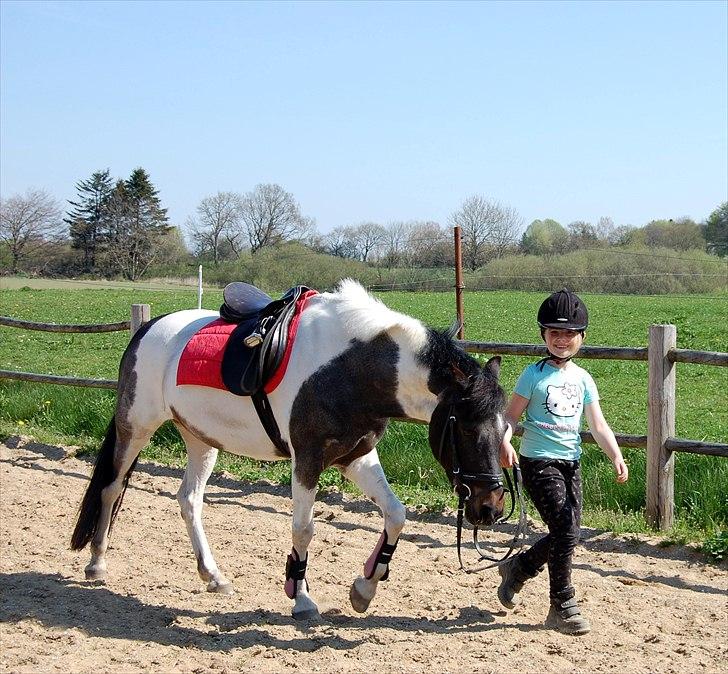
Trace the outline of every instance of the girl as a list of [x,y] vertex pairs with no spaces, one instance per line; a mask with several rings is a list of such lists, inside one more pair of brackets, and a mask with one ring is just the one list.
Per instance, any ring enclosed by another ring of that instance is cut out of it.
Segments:
[[565,289],[549,296],[541,305],[537,319],[549,356],[526,368],[518,380],[506,410],[507,429],[501,447],[501,461],[504,467],[511,467],[518,458],[511,443],[512,431],[525,411],[524,432],[520,448],[520,463],[525,488],[550,532],[528,549],[498,567],[502,579],[497,596],[505,608],[514,608],[524,583],[548,565],[550,589],[550,606],[546,626],[568,634],[582,635],[590,631],[589,622],[581,613],[571,581],[572,554],[579,540],[582,499],[580,464],[581,449],[579,431],[583,412],[597,444],[612,461],[619,484],[628,481],[628,470],[614,436],[600,409],[598,392],[591,375],[571,361],[582,345],[588,323],[587,308],[577,295]]

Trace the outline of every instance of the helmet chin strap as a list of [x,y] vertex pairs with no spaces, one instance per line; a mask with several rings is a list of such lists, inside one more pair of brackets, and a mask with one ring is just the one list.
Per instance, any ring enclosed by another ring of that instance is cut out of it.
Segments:
[[561,358],[553,354],[547,349],[549,356],[543,358],[536,364],[540,366],[540,370],[543,370],[543,366],[550,360],[554,361],[556,364],[560,365],[565,363],[571,360],[573,356],[570,356],[565,358]]

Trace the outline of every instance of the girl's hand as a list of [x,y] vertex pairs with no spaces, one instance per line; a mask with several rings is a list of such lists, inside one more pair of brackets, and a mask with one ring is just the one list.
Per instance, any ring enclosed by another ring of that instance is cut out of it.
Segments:
[[613,462],[614,468],[617,476],[616,479],[617,483],[624,483],[628,480],[629,474],[628,468],[622,456],[614,457]]
[[509,441],[504,440],[501,445],[500,452],[500,458],[501,466],[505,468],[509,468],[513,466],[514,463],[518,463],[518,458],[514,448]]

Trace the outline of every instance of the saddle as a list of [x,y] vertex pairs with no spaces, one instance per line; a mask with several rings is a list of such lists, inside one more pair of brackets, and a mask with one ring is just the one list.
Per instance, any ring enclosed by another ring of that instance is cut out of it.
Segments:
[[290,455],[290,451],[282,438],[267,396],[279,383],[290,353],[288,346],[289,335],[296,330],[299,313],[308,298],[318,292],[303,286],[296,286],[287,291],[279,300],[275,300],[256,287],[242,282],[227,284],[223,292],[224,302],[220,309],[221,320],[238,324],[231,334],[222,357],[221,370],[222,380],[227,389],[235,395],[250,396],[263,426],[272,442],[283,455]]
[[299,299],[315,292],[304,286],[297,286],[290,289],[278,300],[274,300],[263,291],[247,283],[237,282],[226,285],[223,293],[224,302],[220,309],[221,318],[227,322],[239,324],[232,332],[223,356],[221,367],[222,380],[229,391],[239,396],[252,396],[263,389],[280,366],[286,352],[291,321],[295,315]]

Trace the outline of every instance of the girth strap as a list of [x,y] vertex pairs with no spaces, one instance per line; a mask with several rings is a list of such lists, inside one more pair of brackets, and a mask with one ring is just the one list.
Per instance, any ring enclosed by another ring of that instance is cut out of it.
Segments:
[[262,388],[255,393],[251,397],[257,413],[262,424],[267,434],[274,445],[284,456],[290,456],[290,451],[288,445],[282,438],[279,427],[274,415],[268,397]]

